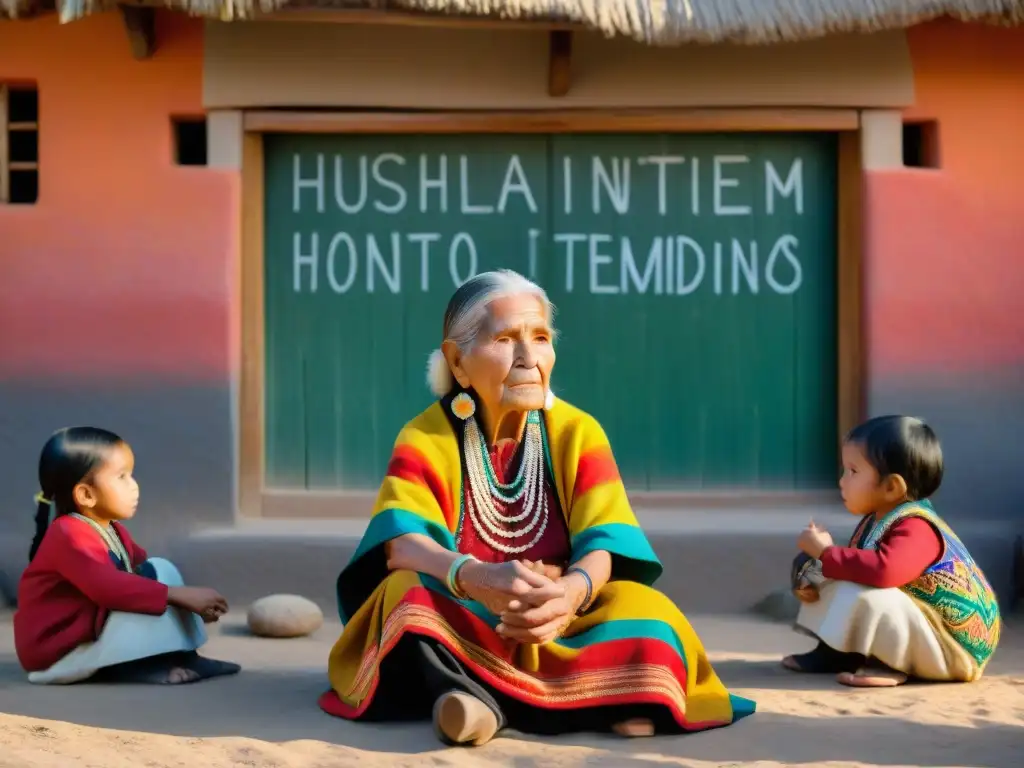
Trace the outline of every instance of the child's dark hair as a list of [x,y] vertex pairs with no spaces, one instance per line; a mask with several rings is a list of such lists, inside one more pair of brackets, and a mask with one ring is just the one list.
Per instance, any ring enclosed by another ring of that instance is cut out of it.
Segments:
[[38,500],[35,518],[36,530],[29,552],[29,561],[34,558],[50,522],[51,505],[55,517],[77,511],[73,495],[75,486],[84,481],[88,481],[93,472],[106,460],[111,450],[124,442],[119,436],[109,431],[94,427],[70,427],[58,431],[51,436],[44,446],[40,455],[38,471],[41,496]]
[[846,436],[845,441],[860,446],[869,462],[877,471],[882,479],[890,475],[899,475],[906,481],[908,501],[918,501],[932,496],[941,486],[944,469],[941,445],[934,431],[922,420],[908,416],[890,415],[873,418],[852,429]]

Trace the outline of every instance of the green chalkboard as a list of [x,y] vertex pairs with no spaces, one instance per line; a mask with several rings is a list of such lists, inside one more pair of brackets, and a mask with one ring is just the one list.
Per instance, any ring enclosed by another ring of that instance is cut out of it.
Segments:
[[834,482],[836,459],[836,145],[834,136],[813,134],[630,135],[385,136],[273,135],[266,137],[266,467],[271,488],[370,489],[380,482],[395,435],[403,423],[431,401],[424,382],[426,355],[439,344],[444,306],[457,284],[475,272],[506,266],[532,276],[547,289],[558,308],[558,361],[553,379],[555,392],[596,415],[607,428],[627,484],[638,490],[814,488]]

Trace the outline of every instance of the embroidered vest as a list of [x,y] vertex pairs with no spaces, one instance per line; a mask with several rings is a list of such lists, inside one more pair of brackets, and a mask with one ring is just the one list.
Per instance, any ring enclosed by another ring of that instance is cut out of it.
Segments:
[[935,511],[930,502],[924,501],[904,503],[875,524],[873,515],[865,516],[854,533],[849,546],[867,550],[877,549],[878,543],[894,525],[909,517],[920,517],[932,524],[942,537],[944,545],[940,558],[917,579],[901,588],[911,597],[933,610],[952,637],[983,668],[996,648],[1001,633],[1001,620],[996,596],[983,573],[958,537]]

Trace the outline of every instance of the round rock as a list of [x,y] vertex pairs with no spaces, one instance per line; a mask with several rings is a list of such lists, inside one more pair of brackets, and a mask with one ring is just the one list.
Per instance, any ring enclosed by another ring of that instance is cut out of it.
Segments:
[[248,627],[253,634],[261,637],[288,638],[305,636],[317,630],[323,624],[323,615],[319,607],[308,599],[300,596],[287,594],[278,594],[264,597],[253,603],[249,609],[247,617]]

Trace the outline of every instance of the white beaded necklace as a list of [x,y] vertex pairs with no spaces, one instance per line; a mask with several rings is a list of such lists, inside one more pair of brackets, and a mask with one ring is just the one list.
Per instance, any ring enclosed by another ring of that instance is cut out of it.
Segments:
[[[532,548],[542,538],[548,523],[548,501],[545,489],[543,438],[539,418],[536,414],[530,413],[523,438],[523,456],[516,479],[507,484],[498,483],[482,434],[474,417],[467,418],[463,438],[463,449],[467,466],[469,497],[466,512],[475,530],[482,540],[496,550],[508,554],[519,554]],[[522,511],[515,515],[502,514],[506,507],[523,499]],[[500,541],[526,536],[537,530],[526,544],[516,546]]]

